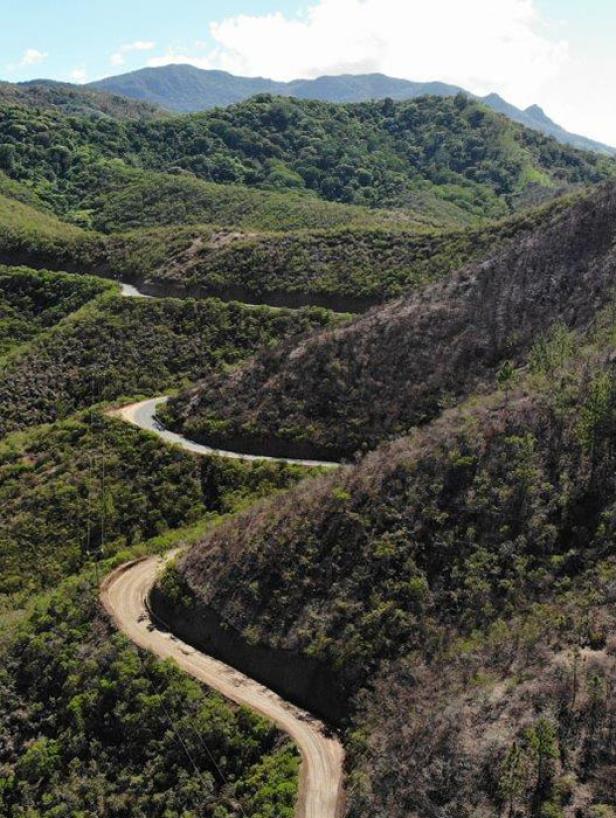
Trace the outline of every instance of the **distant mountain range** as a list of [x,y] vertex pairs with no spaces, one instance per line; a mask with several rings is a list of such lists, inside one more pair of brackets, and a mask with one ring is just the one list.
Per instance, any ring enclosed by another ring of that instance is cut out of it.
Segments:
[[[176,112],[196,112],[219,106],[223,107],[240,102],[256,94],[265,93],[334,102],[359,102],[389,97],[395,100],[405,100],[427,95],[452,96],[462,93],[475,97],[460,87],[439,82],[422,83],[393,78],[380,74],[325,76],[312,80],[296,80],[285,83],[262,78],[238,77],[223,71],[205,70],[189,65],[169,65],[164,67],[148,68],[90,83],[90,88],[136,99]],[[533,105],[523,111],[495,94],[480,98],[489,107],[519,123],[580,149],[594,151],[609,155],[616,155],[616,149],[580,135],[570,133],[549,118],[539,106]]]

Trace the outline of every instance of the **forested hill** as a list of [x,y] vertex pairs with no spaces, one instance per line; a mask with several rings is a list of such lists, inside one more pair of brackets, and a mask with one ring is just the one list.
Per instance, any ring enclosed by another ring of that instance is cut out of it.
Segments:
[[106,196],[126,184],[123,173],[151,170],[208,181],[302,194],[344,204],[440,211],[442,223],[463,223],[503,214],[576,185],[598,182],[615,173],[614,160],[569,148],[515,123],[464,97],[448,98],[426,97],[405,103],[382,102],[342,105],[261,96],[231,108],[189,116],[129,121],[91,115],[67,116],[55,108],[43,110],[10,103],[0,103],[0,170],[28,184],[58,211],[86,221],[91,212],[105,203]]
[[381,74],[357,75],[323,76],[313,80],[275,81],[261,77],[244,77],[217,70],[204,70],[188,64],[146,68],[92,82],[88,87],[154,103],[168,110],[179,112],[196,112],[237,103],[261,93],[338,103],[361,102],[389,97],[398,101],[426,95],[454,96],[463,90],[459,87],[439,82],[413,82],[391,78]]
[[[332,690],[343,688],[340,708],[348,753],[347,816],[402,818],[413,816],[515,816],[519,818],[611,818],[616,797],[614,601],[614,519],[616,414],[614,308],[610,308],[584,338],[561,327],[536,341],[530,375],[447,413],[436,422],[327,477],[306,482],[288,494],[256,507],[205,537],[162,582],[166,616],[185,623],[207,644],[214,616],[228,632],[241,632],[249,644],[283,650],[290,665],[319,661]],[[320,706],[316,685],[303,695]],[[295,674],[295,691],[303,690]]]
[[70,115],[87,115],[115,117],[121,119],[136,119],[145,117],[164,116],[165,112],[156,106],[144,101],[139,101],[120,94],[106,92],[62,82],[41,80],[15,84],[0,81],[0,105],[17,104],[36,109],[54,109]]

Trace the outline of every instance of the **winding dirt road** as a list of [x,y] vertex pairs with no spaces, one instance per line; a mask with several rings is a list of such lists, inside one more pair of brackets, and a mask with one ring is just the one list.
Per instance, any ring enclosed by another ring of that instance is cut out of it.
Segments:
[[152,652],[162,659],[172,658],[182,670],[239,704],[250,707],[275,723],[294,740],[301,753],[300,791],[296,811],[296,818],[340,818],[343,804],[343,765],[344,753],[339,740],[328,736],[323,725],[307,713],[286,702],[273,692],[229,666],[204,654],[184,643],[168,632],[159,630],[152,622],[146,606],[146,600],[165,559],[153,557],[124,565],[111,574],[104,582],[101,591],[102,603],[121,631],[140,647]]
[[[344,804],[343,773],[344,752],[341,743],[327,732],[325,726],[312,716],[284,700],[272,691],[233,668],[187,645],[168,631],[159,630],[151,619],[146,602],[159,571],[174,552],[165,558],[153,557],[132,562],[120,567],[104,580],[101,590],[101,601],[121,631],[140,647],[153,653],[162,659],[172,658],[182,670],[237,703],[251,708],[272,721],[293,739],[302,756],[299,794],[295,818],[340,818]],[[340,467],[339,463],[258,456],[215,449],[192,441],[165,429],[155,418],[157,408],[167,401],[168,397],[158,397],[113,410],[109,413],[141,429],[156,433],[162,440],[196,454],[221,456],[235,459],[279,461],[311,467]],[[121,283],[122,294],[126,297],[148,297],[132,285]]]
[[117,417],[141,429],[153,432],[166,442],[177,445],[190,452],[203,455],[215,455],[228,458],[250,461],[267,461],[282,462],[310,467],[338,468],[341,464],[327,461],[281,458],[247,454],[217,449],[192,441],[179,434],[166,430],[156,419],[156,409],[167,401],[169,397],[159,397],[125,406],[119,409],[112,410],[109,414]]

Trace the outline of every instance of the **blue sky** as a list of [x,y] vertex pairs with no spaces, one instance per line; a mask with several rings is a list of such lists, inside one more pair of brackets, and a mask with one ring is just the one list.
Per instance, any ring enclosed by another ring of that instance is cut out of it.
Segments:
[[[298,2],[273,2],[269,0],[175,0],[53,0],[1,0],[3,23],[0,32],[0,78],[15,81],[43,76],[68,79],[73,71],[84,68],[91,80],[117,73],[110,63],[110,55],[125,43],[154,41],[160,47],[156,53],[170,46],[180,50],[192,50],[196,40],[213,47],[214,42],[209,33],[210,22],[241,14],[262,14],[280,9],[294,15],[303,5]],[[39,63],[18,65],[29,48],[49,56]],[[128,61],[125,70],[142,66],[146,61],[144,53],[134,52]]]
[[81,82],[150,65],[187,61],[205,68],[220,68],[247,75],[262,75],[282,79],[326,73],[377,71],[416,80],[439,79],[458,84],[478,94],[496,90],[517,105],[541,104],[549,115],[570,129],[616,144],[616,105],[611,88],[616,71],[616,3],[609,0],[416,0],[175,0],[9,0],[1,0],[3,23],[0,34],[0,77],[13,82],[42,76]]

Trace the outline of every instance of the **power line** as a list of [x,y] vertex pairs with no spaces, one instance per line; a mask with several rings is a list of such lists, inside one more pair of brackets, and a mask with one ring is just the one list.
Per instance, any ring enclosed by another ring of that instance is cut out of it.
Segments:
[[[165,704],[163,696],[161,694],[162,685],[158,688],[147,667],[138,649],[137,653],[144,675],[149,678],[156,694],[160,696],[161,705],[168,723],[171,729],[184,751],[188,759],[196,773],[199,777],[205,790],[206,782],[203,776],[203,773],[197,764],[181,734],[179,727],[177,726]],[[207,752],[224,785],[227,786],[227,781],[221,771],[208,748]],[[240,805],[243,814],[245,814],[243,809]],[[204,748],[205,744],[202,739]]]

